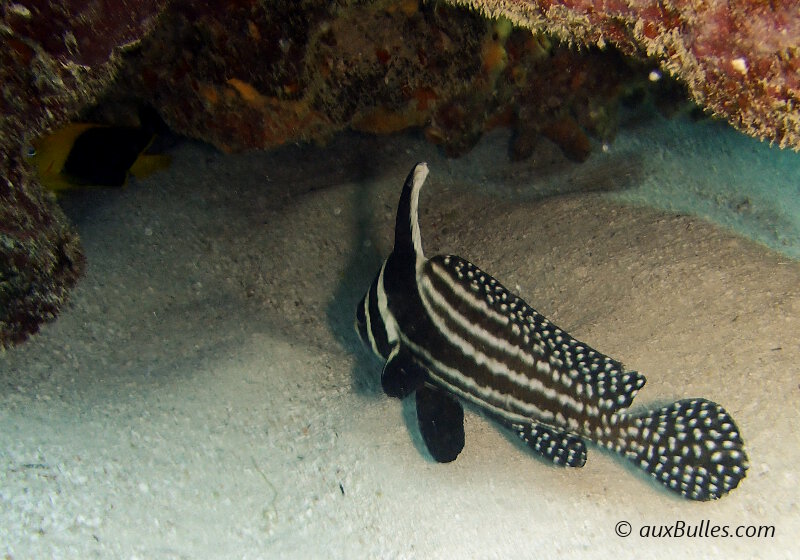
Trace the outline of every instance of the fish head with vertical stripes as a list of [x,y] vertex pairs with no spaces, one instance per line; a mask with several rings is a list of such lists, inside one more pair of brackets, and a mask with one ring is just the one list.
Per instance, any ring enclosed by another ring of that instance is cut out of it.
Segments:
[[355,329],[363,344],[368,348],[381,360],[386,361],[397,341],[396,332],[390,327],[397,323],[388,307],[381,308],[378,295],[385,266],[385,260],[379,272],[376,276],[367,292],[356,307]]
[[387,360],[399,341],[398,323],[403,319],[397,316],[418,313],[418,304],[415,300],[417,276],[426,261],[422,248],[421,236],[418,221],[418,209],[419,193],[428,174],[427,163],[417,163],[406,178],[398,205],[393,250],[382,265],[365,295],[356,308],[355,329],[363,343],[376,355],[383,360]]

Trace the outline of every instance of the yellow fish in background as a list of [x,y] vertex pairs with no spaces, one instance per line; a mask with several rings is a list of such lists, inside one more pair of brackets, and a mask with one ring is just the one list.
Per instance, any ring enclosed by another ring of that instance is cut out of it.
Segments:
[[166,154],[146,154],[157,134],[148,127],[105,125],[86,123],[71,123],[35,141],[27,154],[33,164],[43,186],[56,193],[76,188],[93,186],[108,187],[117,187],[125,185],[129,174],[141,179],[169,166],[172,158]]

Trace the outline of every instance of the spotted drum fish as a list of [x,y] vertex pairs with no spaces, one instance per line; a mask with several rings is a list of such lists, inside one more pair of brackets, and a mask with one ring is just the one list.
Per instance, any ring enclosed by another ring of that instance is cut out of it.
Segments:
[[736,487],[745,476],[748,465],[741,436],[733,419],[720,405],[702,398],[682,399],[660,409],[634,413],[625,412],[647,380],[638,372],[624,370],[622,364],[571,337],[475,265],[455,255],[424,257],[418,218],[419,193],[429,171],[425,162],[415,166],[404,184],[397,212],[394,247],[356,310],[356,329],[361,339],[385,363],[381,379],[385,394],[402,399],[415,391],[418,426],[429,453],[439,462],[453,461],[464,447],[463,403],[470,403],[519,435],[536,453],[558,465],[583,467],[587,454],[584,439],[618,453],[646,471],[667,488],[695,501],[717,499]]

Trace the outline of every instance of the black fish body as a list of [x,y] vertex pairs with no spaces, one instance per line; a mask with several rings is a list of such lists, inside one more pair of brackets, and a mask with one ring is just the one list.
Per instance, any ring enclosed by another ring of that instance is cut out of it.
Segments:
[[418,423],[428,450],[438,462],[454,461],[464,445],[462,401],[473,404],[518,434],[535,452],[559,465],[581,467],[586,461],[585,438],[629,459],[671,490],[693,500],[716,499],[736,487],[747,471],[747,459],[738,429],[732,418],[720,405],[704,399],[685,399],[656,410],[635,414],[625,412],[647,380],[637,372],[626,372],[618,362],[570,336],[472,263],[453,255],[424,258],[418,219],[419,193],[429,170],[422,162],[414,167],[406,180],[398,206],[394,247],[356,311],[356,328],[361,338],[385,363],[381,381],[387,395],[402,398],[416,391]]

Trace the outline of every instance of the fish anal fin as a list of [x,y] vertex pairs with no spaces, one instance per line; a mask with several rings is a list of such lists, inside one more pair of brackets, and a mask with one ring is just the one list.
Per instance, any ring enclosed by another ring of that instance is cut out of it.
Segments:
[[416,408],[418,423],[422,437],[430,454],[437,462],[446,463],[455,460],[463,448],[465,440],[464,429],[464,413],[461,404],[451,395],[429,384],[425,384],[416,391]]
[[537,454],[559,466],[576,467],[582,467],[586,461],[587,453],[585,443],[579,436],[558,428],[554,428],[541,423],[532,421],[531,423],[522,425],[518,424],[513,427],[521,439]]
[[388,396],[402,399],[421,387],[428,377],[428,373],[401,344],[397,344],[390,353],[382,373],[381,381],[384,392]]

